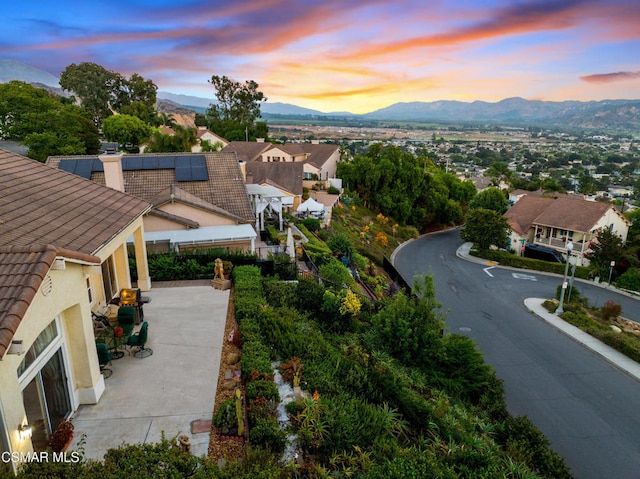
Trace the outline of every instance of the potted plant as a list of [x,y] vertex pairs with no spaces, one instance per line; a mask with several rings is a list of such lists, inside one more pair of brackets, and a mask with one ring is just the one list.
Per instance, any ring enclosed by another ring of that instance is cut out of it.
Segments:
[[61,452],[67,449],[73,439],[74,433],[74,425],[71,418],[61,418],[57,424],[49,440],[48,446],[55,452]]

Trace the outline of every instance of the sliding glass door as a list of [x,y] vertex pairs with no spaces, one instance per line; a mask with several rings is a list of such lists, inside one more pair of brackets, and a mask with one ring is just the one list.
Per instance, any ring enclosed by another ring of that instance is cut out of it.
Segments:
[[23,390],[23,400],[28,422],[33,427],[32,442],[35,450],[42,450],[46,449],[49,437],[59,420],[71,413],[71,409],[66,372],[61,348],[60,347],[36,374]]

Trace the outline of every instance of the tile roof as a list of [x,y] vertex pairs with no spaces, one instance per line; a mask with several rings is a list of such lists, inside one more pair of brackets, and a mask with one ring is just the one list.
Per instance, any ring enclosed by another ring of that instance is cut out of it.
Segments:
[[[159,157],[168,156],[188,159],[195,156],[204,156],[209,179],[205,181],[177,181],[175,169],[130,169],[123,171],[126,192],[145,201],[152,202],[164,191],[172,185],[176,185],[183,191],[198,198],[247,222],[255,222],[255,217],[252,211],[237,158],[233,152],[213,152],[209,153],[194,153],[146,154],[126,155],[127,159]],[[93,161],[97,156],[81,156],[63,157],[49,157],[47,164],[57,168],[61,160],[70,159],[81,161]],[[91,175],[91,180],[100,184],[105,185],[104,172],[94,171]]]
[[45,245],[17,246],[0,246],[0,358],[3,357],[10,345],[14,335],[33,299],[40,288],[56,257],[63,257],[96,264],[100,264],[100,258],[57,248],[51,245]]
[[222,151],[232,151],[236,153],[240,161],[251,162],[261,161],[261,154],[275,147],[293,156],[306,154],[307,156],[303,163],[309,163],[318,168],[322,167],[327,160],[339,149],[339,145],[329,144],[303,143],[292,143],[278,144],[236,141],[228,144]]
[[263,162],[249,162],[245,166],[247,177],[247,182],[259,184],[268,183],[285,190],[295,195],[302,195],[303,189],[304,165],[300,162],[275,162],[271,163]]
[[34,244],[51,244],[57,247],[90,255],[96,253],[99,249],[150,207],[148,203],[132,196],[95,183],[5,150],[0,150],[0,224],[0,245],[13,245],[28,246]]
[[232,141],[223,148],[222,152],[235,152],[239,161],[252,162],[260,159],[260,155],[265,151],[271,148],[273,144],[266,142],[252,142]]
[[4,356],[20,323],[57,255],[55,247],[41,246],[32,246],[30,247],[0,247],[0,359]]
[[580,198],[574,198],[570,196],[561,196],[553,198],[525,195],[503,215],[507,218],[510,227],[519,234],[525,234],[533,224],[554,227],[571,231],[586,232],[592,231],[602,216],[610,209],[615,209],[613,205],[605,203],[584,200]]
[[29,306],[56,257],[62,257],[99,265],[101,259],[92,255],[135,219],[149,209],[149,204],[131,196],[49,167],[37,161],[0,149],[0,358],[4,355]]
[[205,210],[223,216],[231,218],[239,222],[245,222],[245,218],[241,218],[198,197],[173,184],[170,185],[170,186],[162,191],[151,200],[155,212],[159,211],[156,208],[165,204],[176,201],[185,204]]

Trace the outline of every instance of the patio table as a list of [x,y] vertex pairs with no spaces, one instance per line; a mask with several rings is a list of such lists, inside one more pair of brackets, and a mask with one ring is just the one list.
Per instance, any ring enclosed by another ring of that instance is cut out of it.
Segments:
[[115,331],[115,327],[106,329],[99,332],[96,337],[96,342],[102,342],[106,344],[108,348],[112,353],[112,359],[119,359],[124,356],[124,352],[119,349],[122,346],[126,344],[133,331],[133,325],[122,325],[123,334],[120,336],[116,336]]

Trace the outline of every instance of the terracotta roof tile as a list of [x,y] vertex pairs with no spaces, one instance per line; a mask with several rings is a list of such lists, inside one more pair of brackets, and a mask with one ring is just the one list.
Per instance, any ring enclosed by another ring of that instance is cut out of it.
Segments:
[[31,302],[38,290],[56,256],[57,252],[54,247],[42,245],[38,246],[18,247],[13,246],[5,247],[0,247],[0,358],[2,358],[10,345],[15,333]]
[[251,181],[256,184],[271,183],[295,195],[301,195],[303,191],[303,180],[304,174],[302,162],[274,162],[274,163],[260,162],[246,163],[247,182]]
[[28,246],[32,244],[48,244],[89,255],[93,254],[137,217],[149,208],[149,204],[130,195],[110,189],[79,177],[4,150],[0,151],[0,244]]
[[586,232],[591,232],[605,213],[614,206],[610,204],[585,200],[562,195],[557,198],[553,198],[525,195],[512,206],[504,215],[507,219],[511,228],[519,234],[524,234],[533,224],[554,227],[571,231]]

